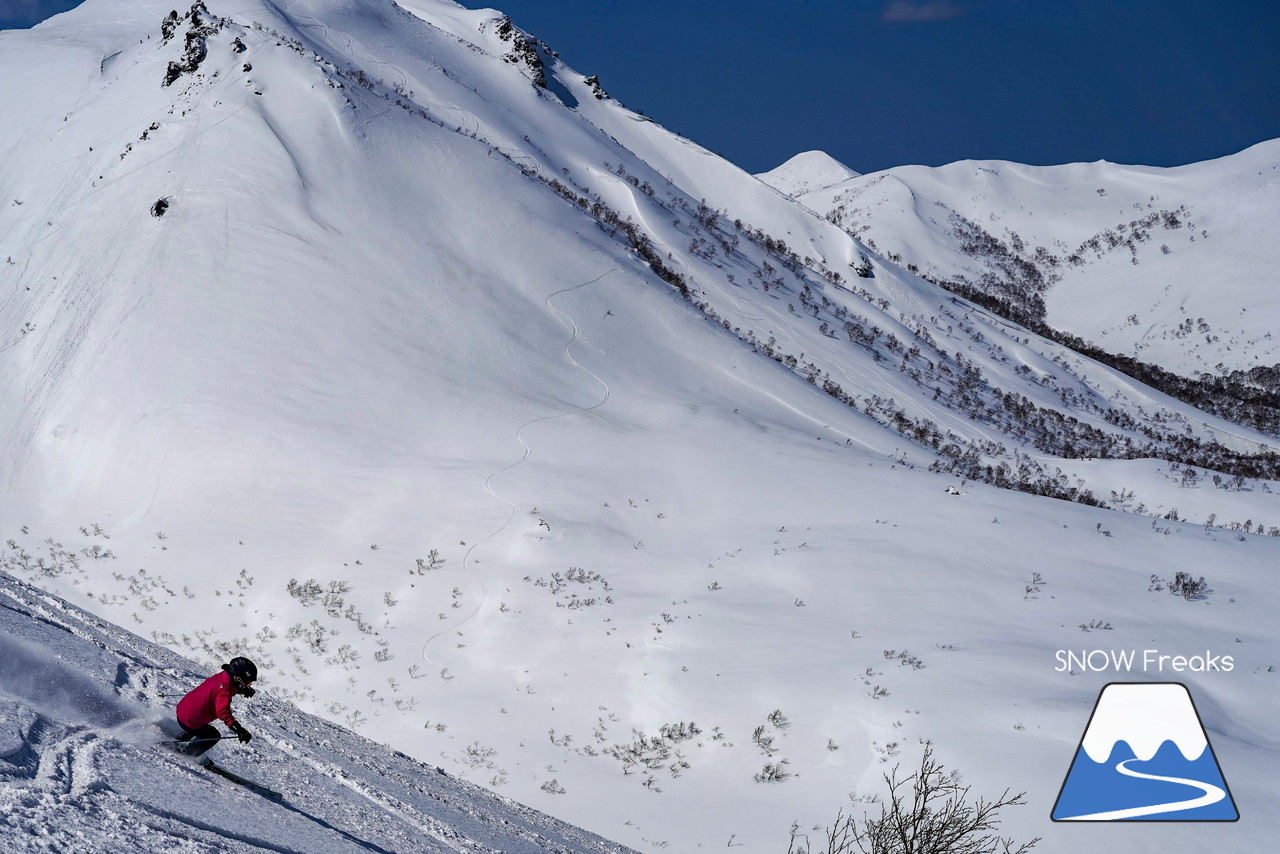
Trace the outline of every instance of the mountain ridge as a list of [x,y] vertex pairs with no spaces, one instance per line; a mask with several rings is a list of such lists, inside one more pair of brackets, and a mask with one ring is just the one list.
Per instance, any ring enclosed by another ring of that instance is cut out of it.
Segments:
[[940,167],[900,166],[800,196],[801,201],[934,279],[958,283],[1004,299],[1042,321],[1109,350],[1141,358],[1183,375],[1218,374],[1272,364],[1278,356],[1265,327],[1246,315],[1251,306],[1263,318],[1273,309],[1258,273],[1274,260],[1260,234],[1280,203],[1280,141],[1271,140],[1214,160],[1168,168],[1119,165],[1104,161],[1048,166],[969,160]]

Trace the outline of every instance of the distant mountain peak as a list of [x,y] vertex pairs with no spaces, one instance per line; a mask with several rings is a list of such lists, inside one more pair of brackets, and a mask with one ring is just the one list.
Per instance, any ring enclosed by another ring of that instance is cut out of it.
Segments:
[[813,150],[798,154],[774,169],[757,175],[759,179],[783,193],[793,197],[834,186],[861,175],[823,151]]

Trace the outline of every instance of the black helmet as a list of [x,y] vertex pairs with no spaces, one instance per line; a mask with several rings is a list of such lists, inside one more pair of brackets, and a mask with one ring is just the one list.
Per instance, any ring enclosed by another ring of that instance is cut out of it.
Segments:
[[229,673],[232,677],[246,684],[257,681],[257,669],[255,664],[250,660],[244,657],[235,657],[227,664],[222,666],[222,669]]

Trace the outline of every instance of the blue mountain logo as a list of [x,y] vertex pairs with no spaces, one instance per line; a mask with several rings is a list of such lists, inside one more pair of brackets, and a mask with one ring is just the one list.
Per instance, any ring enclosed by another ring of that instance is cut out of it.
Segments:
[[1240,817],[1187,687],[1180,683],[1112,683],[1103,687],[1050,817],[1055,821],[1236,821]]

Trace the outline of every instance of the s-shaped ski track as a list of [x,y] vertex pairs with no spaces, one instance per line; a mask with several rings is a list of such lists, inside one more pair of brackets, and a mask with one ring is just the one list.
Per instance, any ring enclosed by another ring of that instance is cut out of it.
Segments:
[[569,325],[572,334],[563,349],[564,355],[573,365],[591,376],[603,389],[601,400],[587,407],[576,407],[571,411],[557,413],[529,420],[517,429],[515,437],[523,449],[520,458],[487,476],[484,481],[484,490],[494,498],[509,506],[509,514],[500,526],[483,538],[473,543],[464,554],[463,563],[464,573],[478,582],[481,588],[481,599],[475,608],[459,622],[444,630],[437,632],[427,639],[422,648],[422,659],[435,666],[441,666],[431,659],[428,653],[429,646],[448,631],[456,631],[475,617],[483,607],[488,597],[488,586],[472,572],[472,554],[477,548],[495,538],[509,527],[516,514],[516,505],[492,489],[492,483],[495,478],[512,470],[529,459],[532,453],[531,447],[523,437],[524,430],[534,425],[572,416],[588,413],[603,406],[610,398],[610,388],[603,379],[585,367],[572,356],[570,349],[579,337],[579,329],[573,319],[555,307],[552,301],[557,297],[592,285],[614,272],[616,267],[589,281],[557,291],[548,296],[545,301],[548,308]]

